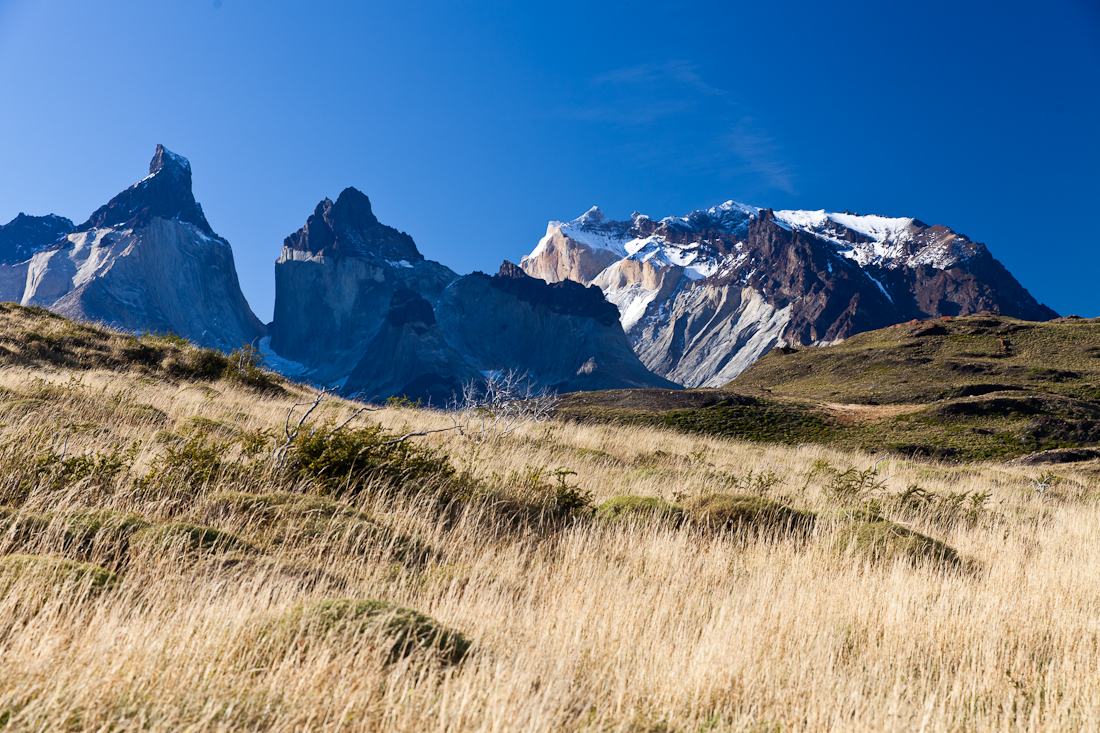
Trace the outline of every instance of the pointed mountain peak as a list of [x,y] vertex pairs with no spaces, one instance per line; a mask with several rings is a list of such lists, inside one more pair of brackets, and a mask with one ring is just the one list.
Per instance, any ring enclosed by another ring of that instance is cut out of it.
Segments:
[[583,214],[578,220],[579,222],[588,223],[597,223],[601,222],[605,219],[605,215],[600,208],[596,206],[593,206]]
[[163,145],[158,144],[154,155],[150,163],[149,170],[149,175],[154,175],[165,169],[174,176],[182,174],[190,176],[191,172],[191,168],[188,159],[168,151]]
[[149,167],[150,173],[147,177],[120,193],[104,206],[96,210],[86,222],[75,230],[81,232],[96,228],[115,227],[138,228],[146,226],[155,218],[181,221],[192,225],[208,236],[217,236],[212,230],[192,192],[191,166],[187,159],[169,151],[162,145],[158,145]]
[[369,198],[364,194],[353,187],[348,187],[342,191],[333,207],[332,215],[335,222],[339,222],[352,229],[360,230],[378,225],[378,219],[374,216]]
[[390,261],[420,261],[424,259],[410,236],[393,228],[381,224],[373,213],[369,197],[352,187],[348,187],[341,192],[334,204],[328,197],[321,201],[307,221],[305,226],[284,240],[284,247],[316,254],[364,256],[376,257]]

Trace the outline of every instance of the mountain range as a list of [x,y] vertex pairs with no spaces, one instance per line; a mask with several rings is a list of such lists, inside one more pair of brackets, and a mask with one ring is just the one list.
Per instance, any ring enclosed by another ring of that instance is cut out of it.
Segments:
[[718,387],[727,383],[775,346],[816,346],[834,344],[854,334],[906,321],[989,311],[1027,320],[1049,320],[1058,314],[1035,300],[982,245],[944,226],[929,226],[917,220],[819,211],[772,211],[730,201],[713,208],[657,221],[637,212],[627,221],[609,220],[595,207],[571,222],[550,222],[545,236],[520,264],[527,273],[550,282],[569,280],[598,286],[619,309],[621,323],[643,363],[652,371],[688,387]]
[[910,320],[988,311],[1031,320],[1046,320],[1057,315],[1036,301],[983,246],[944,226],[929,226],[917,220],[805,211],[775,211],[730,202],[683,216],[654,220],[637,212],[627,221],[610,221],[595,207],[571,222],[550,222],[546,235],[518,266],[506,261],[494,276],[478,272],[462,276],[421,254],[410,236],[378,221],[367,196],[352,187],[318,203],[301,228],[286,238],[275,266],[276,297],[273,322],[264,326],[253,314],[241,292],[229,243],[214,232],[192,192],[190,162],[158,145],[146,177],[117,195],[78,226],[61,216],[20,216],[0,229],[0,298],[131,331],[173,332],[223,352],[254,343],[274,370],[370,401],[400,395],[438,405],[454,399],[464,385],[507,370],[528,375],[533,387],[560,391],[724,385],[775,346],[831,345],[855,333]]

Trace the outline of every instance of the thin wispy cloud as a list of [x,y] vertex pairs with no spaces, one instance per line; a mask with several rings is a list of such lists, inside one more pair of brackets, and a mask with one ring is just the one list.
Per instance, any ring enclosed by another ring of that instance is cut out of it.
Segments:
[[584,103],[561,109],[560,113],[569,119],[611,125],[621,128],[622,150],[635,159],[654,165],[673,157],[680,170],[721,172],[754,177],[764,186],[794,194],[795,167],[784,158],[781,144],[750,115],[732,91],[708,84],[695,65],[686,61],[674,60],[661,63],[649,63],[602,72],[590,79]]
[[742,159],[750,170],[760,175],[770,186],[792,195],[796,193],[793,183],[794,170],[792,165],[784,160],[779,146],[773,137],[753,128],[751,118],[744,118],[740,127],[730,134],[728,140],[729,149]]

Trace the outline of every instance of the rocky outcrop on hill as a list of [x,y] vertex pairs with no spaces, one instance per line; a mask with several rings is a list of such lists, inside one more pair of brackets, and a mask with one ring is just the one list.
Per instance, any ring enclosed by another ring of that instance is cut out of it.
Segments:
[[343,390],[345,394],[367,401],[378,402],[393,396],[400,396],[432,406],[443,407],[460,398],[465,383],[481,381],[482,375],[464,357],[448,344],[436,320],[431,304],[414,291],[406,288],[395,291],[382,325],[361,359],[350,374]]
[[551,222],[546,235],[521,265],[525,272],[551,282],[566,280],[597,285],[618,309],[620,321],[641,361],[652,371],[687,386],[718,386],[725,384],[775,345],[825,345],[859,332],[914,319],[991,311],[1029,320],[1047,320],[1057,314],[1034,300],[983,246],[943,226],[929,226],[917,220],[818,212],[765,210],[732,202],[710,209],[656,221],[636,212],[627,222],[610,221],[595,207],[571,222]]
[[[146,178],[122,192],[55,244],[36,251],[27,261],[0,267],[0,287],[7,287],[3,298],[44,307],[71,318],[101,322],[124,330],[174,332],[202,345],[228,351],[253,341],[265,331],[241,294],[229,243],[214,233],[192,193],[190,162],[158,145]],[[22,274],[22,288],[16,287]]]
[[567,280],[552,284],[526,275],[520,268],[506,261],[493,278],[479,272],[463,277],[446,289],[435,312],[448,342],[479,371],[526,371],[536,385],[556,392],[651,387],[675,389],[679,386],[648,371],[634,354],[618,322],[616,309],[605,301],[600,291]]
[[282,252],[275,266],[276,290],[270,348],[280,356],[302,364],[308,370],[310,379],[322,384],[342,379],[358,364],[384,323],[396,292],[409,289],[434,305],[445,287],[459,276],[450,269],[421,256],[410,236],[380,223],[373,213],[368,197],[353,188],[346,188],[334,202],[326,199],[319,203],[303,227],[285,239]]

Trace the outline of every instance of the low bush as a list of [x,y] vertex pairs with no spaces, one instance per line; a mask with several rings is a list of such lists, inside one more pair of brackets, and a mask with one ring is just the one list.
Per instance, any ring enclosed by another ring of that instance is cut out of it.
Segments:
[[875,563],[899,560],[915,564],[924,562],[944,566],[957,566],[961,563],[957,552],[943,542],[913,531],[882,518],[871,516],[866,519],[854,517],[850,519],[840,518],[827,538],[834,551],[862,558]]
[[293,458],[300,474],[311,479],[322,494],[349,495],[390,487],[419,491],[425,490],[448,491],[456,478],[456,473],[447,455],[409,441],[398,441],[378,425],[363,428],[336,430],[326,427],[296,436],[293,442]]
[[169,377],[180,379],[213,381],[221,377],[229,365],[228,357],[216,350],[193,347],[180,347],[173,345],[168,349],[170,352],[160,365]]
[[226,364],[221,374],[222,378],[259,391],[282,391],[276,376],[262,369],[263,357],[259,350],[252,346],[246,345],[230,353],[226,360]]
[[427,615],[383,601],[342,599],[325,601],[293,607],[265,631],[274,648],[295,646],[295,651],[306,651],[312,645],[320,643],[335,645],[359,646],[369,643],[371,636],[378,638],[389,661],[395,661],[421,650],[437,656],[442,661],[453,664],[460,662],[470,650],[471,642],[461,633],[443,626]]
[[167,524],[148,527],[134,534],[129,541],[131,549],[142,553],[159,549],[171,549],[190,554],[202,554],[249,549],[247,544],[231,533],[210,527],[196,525],[185,522],[175,522]]
[[697,524],[714,529],[732,529],[751,532],[773,531],[778,532],[806,532],[814,525],[815,517],[814,513],[793,509],[779,502],[755,495],[715,493],[701,496],[687,503],[685,510],[687,517]]
[[205,485],[237,466],[225,460],[230,443],[211,440],[206,430],[197,426],[185,438],[165,431],[159,431],[155,439],[164,446],[164,454],[156,458],[146,475],[135,480],[135,490],[137,494],[151,500],[159,500],[175,493],[194,494]]
[[604,523],[623,523],[627,522],[642,523],[655,522],[679,527],[684,518],[684,509],[657,497],[647,497],[626,495],[612,498],[595,509],[595,518]]
[[34,555],[16,554],[0,558],[0,597],[6,595],[18,581],[33,582],[37,581],[50,586],[54,592],[62,589],[85,588],[93,593],[110,589],[117,584],[118,576],[102,567],[61,558]]

